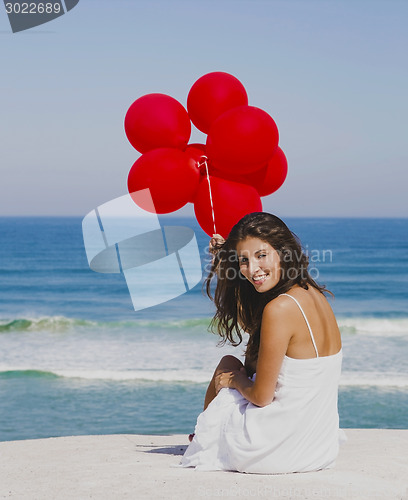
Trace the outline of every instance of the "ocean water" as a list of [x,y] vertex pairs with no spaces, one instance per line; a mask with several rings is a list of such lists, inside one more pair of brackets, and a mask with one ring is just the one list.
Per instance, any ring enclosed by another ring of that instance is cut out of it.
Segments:
[[[217,347],[217,338],[207,330],[213,307],[198,285],[191,291],[162,305],[135,312],[123,275],[95,273],[89,269],[84,248],[80,217],[45,218],[0,218],[0,441],[68,435],[122,433],[163,434],[192,432],[202,405],[207,384],[218,361],[225,354],[242,355],[243,347]],[[285,221],[300,238],[309,255],[313,274],[336,295],[332,303],[342,333],[344,357],[339,396],[340,426],[345,427],[408,429],[408,219],[289,219]],[[187,225],[195,230],[204,266],[208,239],[194,220],[162,216],[166,224]]]

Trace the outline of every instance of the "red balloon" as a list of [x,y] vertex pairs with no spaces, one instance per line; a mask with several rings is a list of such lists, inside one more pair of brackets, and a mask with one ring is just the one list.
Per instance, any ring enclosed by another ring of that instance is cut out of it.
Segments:
[[254,172],[248,175],[243,176],[243,182],[254,186],[257,190],[260,196],[266,196],[278,190],[284,182],[287,176],[288,168],[287,160],[284,153],[280,147],[278,147],[275,153],[269,161],[267,165],[261,169]]
[[278,147],[275,153],[269,161],[267,165],[249,174],[245,174],[239,175],[216,169],[210,162],[209,165],[209,171],[210,175],[237,182],[249,185],[255,187],[261,197],[269,195],[278,190],[284,182],[287,176],[288,169],[287,160],[284,153],[280,147]]
[[197,143],[191,143],[187,145],[186,150],[190,149],[194,149],[198,150],[204,154],[205,154],[206,150],[206,146],[205,144]]
[[[192,160],[197,168],[201,175],[205,175],[205,166],[203,162],[206,158],[205,152],[206,148],[204,144],[193,143],[188,145],[187,146],[185,152]],[[195,191],[192,197],[188,202],[194,202]],[[198,189],[198,184],[197,187]]]
[[125,132],[129,141],[137,151],[144,153],[157,148],[168,147],[178,148],[184,150],[188,142],[191,132],[191,125],[189,117],[184,107],[175,99],[167,95],[155,93],[143,96],[136,100],[129,108],[126,114],[124,124],[125,128]]
[[277,127],[271,116],[261,109],[250,106],[241,106],[230,110],[221,115],[211,126],[207,139],[207,150],[208,156],[215,168],[229,173],[244,174],[258,170],[268,162],[275,152],[278,145],[279,135]]
[[[128,190],[134,202],[143,209],[153,213],[167,213],[175,211],[184,206],[188,201],[193,199],[199,185],[200,174],[194,160],[187,154],[177,149],[167,148],[159,148],[143,154],[133,165],[128,176]],[[150,201],[153,200],[154,207]]]
[[197,143],[193,143],[188,145],[185,151],[187,153],[197,161],[197,165],[202,175],[206,175],[206,170],[204,162],[207,158],[206,151],[206,145]]
[[210,199],[208,181],[206,176],[200,182],[194,202],[194,209],[197,220],[202,229],[210,236],[216,232],[226,238],[234,225],[245,215],[252,212],[262,211],[262,204],[259,195],[254,187],[247,185],[211,176],[210,181],[216,228],[214,229]]
[[187,100],[187,109],[192,122],[198,129],[207,134],[211,125],[221,114],[235,107],[248,104],[248,99],[246,91],[241,82],[234,76],[224,72],[212,72],[203,76],[196,81],[191,88]]
[[239,183],[251,185],[253,184],[249,180],[253,173],[247,175],[228,172],[215,168],[209,160],[208,165],[209,174],[213,176],[228,180]]
[[192,157],[197,160],[198,163],[201,163],[203,157],[206,157],[206,147],[204,144],[192,143],[193,144],[188,144],[185,150],[185,152],[189,154]]

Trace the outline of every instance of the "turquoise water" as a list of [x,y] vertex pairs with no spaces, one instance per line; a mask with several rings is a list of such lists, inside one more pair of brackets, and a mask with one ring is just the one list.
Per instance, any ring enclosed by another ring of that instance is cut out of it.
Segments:
[[[206,331],[213,306],[203,295],[200,284],[190,292],[167,303],[135,313],[123,275],[93,273],[88,267],[82,239],[81,218],[0,218],[0,398],[0,440],[22,439],[76,434],[127,433],[165,434],[191,432],[202,406],[206,385],[219,358],[226,353],[241,354],[242,348],[216,347],[217,339]],[[338,319],[343,338],[344,361],[339,397],[340,424],[344,427],[408,428],[408,219],[286,219],[287,224],[300,236],[318,279],[336,294],[332,304]],[[196,225],[193,219],[173,219],[167,216],[166,223],[185,224],[195,229],[204,265],[208,238]]]

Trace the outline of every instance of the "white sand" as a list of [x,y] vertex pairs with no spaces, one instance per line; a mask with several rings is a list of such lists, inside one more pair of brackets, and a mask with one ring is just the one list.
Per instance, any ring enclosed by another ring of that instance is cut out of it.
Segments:
[[0,443],[0,498],[49,500],[84,499],[171,499],[232,498],[341,499],[387,500],[400,499],[408,500],[408,430],[371,430],[347,429],[348,442],[342,446],[336,467],[330,470],[308,473],[280,475],[253,475],[228,472],[203,472],[171,466],[177,463],[187,444],[187,435],[163,436],[121,435],[65,437]]

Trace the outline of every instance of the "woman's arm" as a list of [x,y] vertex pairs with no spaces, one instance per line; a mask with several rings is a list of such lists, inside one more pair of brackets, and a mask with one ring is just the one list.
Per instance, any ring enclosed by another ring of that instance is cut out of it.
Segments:
[[287,351],[288,346],[293,333],[290,317],[290,304],[285,300],[277,298],[266,305],[263,312],[261,328],[260,344],[256,372],[256,378],[254,382],[248,378],[244,369],[237,371],[222,373],[217,376],[215,381],[217,393],[222,387],[227,387],[236,389],[249,401],[258,406],[264,407],[273,401],[278,377],[281,367],[283,359]]

